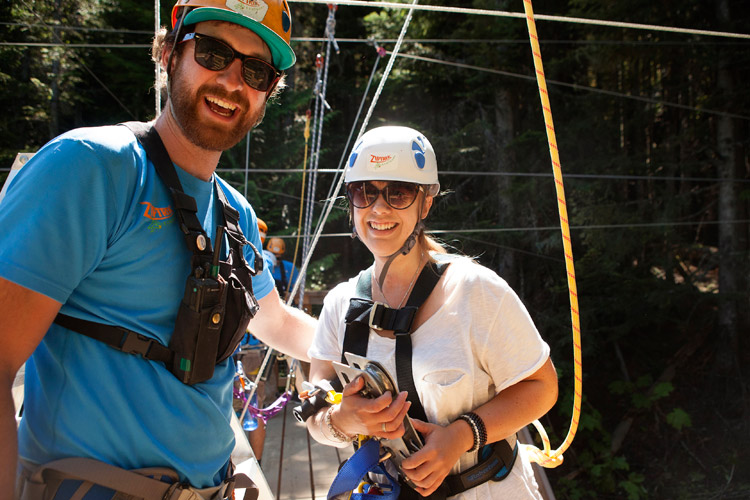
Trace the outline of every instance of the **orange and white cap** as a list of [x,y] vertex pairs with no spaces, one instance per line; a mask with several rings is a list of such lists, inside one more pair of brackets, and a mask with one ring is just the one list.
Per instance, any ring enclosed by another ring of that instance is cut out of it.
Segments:
[[252,31],[262,38],[271,51],[274,66],[281,71],[285,70],[294,65],[296,58],[295,54],[290,45],[292,20],[290,10],[286,0],[179,0],[172,9],[172,27],[175,28],[180,22],[184,25],[190,25],[205,21],[225,21],[240,25]]

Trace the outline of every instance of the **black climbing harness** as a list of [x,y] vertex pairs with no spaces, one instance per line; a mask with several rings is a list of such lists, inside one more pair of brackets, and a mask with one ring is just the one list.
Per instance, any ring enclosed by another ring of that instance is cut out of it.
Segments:
[[349,352],[361,356],[366,356],[369,339],[369,328],[393,331],[396,338],[396,382],[401,391],[408,391],[408,400],[412,403],[409,412],[410,416],[427,422],[426,414],[417,394],[413,379],[412,368],[412,344],[411,337],[413,322],[418,310],[427,299],[448,266],[448,262],[433,263],[429,261],[421,271],[407,302],[402,309],[393,309],[383,303],[372,301],[372,272],[371,267],[360,274],[355,290],[355,294],[351,299],[345,318],[346,327],[343,345],[341,363],[348,363],[343,353]]
[[[219,183],[214,179],[217,196],[222,208],[224,224],[217,227],[214,247],[198,219],[196,200],[184,192],[171,159],[156,130],[151,124],[139,122],[122,123],[133,132],[153,163],[159,176],[171,193],[175,210],[188,250],[192,253],[191,268],[169,346],[164,346],[154,339],[121,327],[103,324],[59,314],[54,321],[61,326],[103,342],[125,353],[138,354],[147,360],[162,362],[183,383],[191,385],[210,379],[213,375],[215,366],[230,357],[245,334],[248,323],[259,309],[252,287],[252,277],[263,270],[263,258],[253,244],[245,238],[239,225],[239,212],[230,205]],[[250,267],[244,258],[243,245],[249,245],[255,254],[255,268]],[[225,261],[220,259],[225,235],[228,242],[228,255]]]
[[[361,272],[345,316],[346,325],[342,353],[342,363],[347,363],[345,352],[366,357],[370,328],[393,331],[396,338],[395,357],[397,385],[400,390],[408,393],[407,400],[412,403],[408,413],[409,417],[428,421],[415,387],[412,369],[412,347],[411,336],[414,319],[419,308],[424,304],[450,263],[449,259],[442,258],[437,262],[428,262],[421,272],[405,306],[400,309],[393,309],[382,303],[372,301],[372,268]],[[515,436],[484,446],[479,452],[477,464],[463,472],[447,476],[441,486],[427,498],[436,500],[455,495],[488,481],[500,481],[510,474],[518,452],[518,445]],[[399,499],[414,500],[425,498],[412,489],[400,476],[399,481],[401,488]]]

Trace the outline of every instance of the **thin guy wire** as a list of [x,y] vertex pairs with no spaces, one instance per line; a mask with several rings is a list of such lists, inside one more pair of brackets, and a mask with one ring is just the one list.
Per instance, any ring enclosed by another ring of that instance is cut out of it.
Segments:
[[[546,80],[547,83],[579,90],[587,91],[616,97],[644,102],[651,104],[661,105],[696,112],[746,120],[750,120],[750,116],[741,115],[684,105],[655,99],[651,98],[620,93],[618,92],[595,88],[553,80]],[[400,53],[399,57],[468,69],[505,76],[523,79],[536,82],[535,77],[521,74],[460,63],[410,54]]]
[[[389,60],[374,96],[355,142],[359,140],[366,128],[373,111],[378,101],[383,88],[393,66],[395,59],[412,17],[413,10],[409,10],[397,42],[392,55]],[[312,243],[310,252],[306,255],[302,266],[300,272],[305,272],[309,264],[313,252],[325,224],[320,224],[317,230]],[[322,219],[323,223],[326,221],[334,205],[335,197],[331,197],[327,202]],[[344,175],[339,177],[334,193],[338,193],[343,183]],[[300,284],[300,279],[295,282],[293,294],[296,292]],[[412,5],[416,5],[418,0],[413,0]]]
[[[695,35],[750,39],[750,34],[696,29],[671,27],[648,24],[613,21],[590,19],[564,16],[544,15],[535,15],[535,19],[550,21],[633,29],[670,32]],[[427,5],[414,6],[414,10],[418,10],[499,17],[525,19],[527,14],[506,11]],[[360,0],[287,0],[291,3],[330,4],[379,8],[405,9],[410,7],[405,4],[389,2],[375,2]]]
[[[380,54],[376,49],[377,56],[362,98],[348,137],[340,158],[337,169],[319,169],[318,172],[334,172],[336,176],[330,186],[328,194],[325,199],[329,199],[335,195],[333,191],[334,188],[337,184],[338,176],[343,174],[343,164],[347,156],[352,137],[368,95],[370,87],[375,75],[380,60],[382,56]],[[319,219],[318,225],[319,224],[323,223],[322,219]]]
[[[593,174],[579,174],[567,173],[566,178],[585,179],[624,180],[667,181],[704,182],[714,183],[719,182],[727,182],[750,183],[750,179],[715,177],[696,177],[633,175]],[[519,177],[539,177],[544,178],[553,177],[552,173],[530,172],[504,172],[455,170],[457,171],[441,171],[440,176],[496,176]],[[253,169],[253,173],[295,174],[312,171],[309,169]],[[341,168],[336,169],[317,169],[318,173],[333,174],[341,173]],[[228,168],[218,168],[216,172],[236,172],[236,169]],[[0,171],[10,171],[10,168],[0,168]],[[290,196],[288,193],[276,192],[281,195]]]

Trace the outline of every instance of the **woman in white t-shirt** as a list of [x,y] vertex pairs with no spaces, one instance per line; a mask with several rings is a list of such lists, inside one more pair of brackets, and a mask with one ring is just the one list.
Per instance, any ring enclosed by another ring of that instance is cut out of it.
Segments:
[[[360,276],[371,279],[371,300],[399,310],[406,304],[423,267],[448,264],[436,285],[415,315],[411,330],[413,384],[427,421],[412,418],[414,428],[423,436],[424,446],[402,462],[401,472],[415,485],[418,495],[466,499],[515,499],[541,498],[527,457],[515,442],[515,433],[547,412],[557,399],[557,377],[549,355],[549,346],[542,340],[522,302],[501,277],[466,257],[448,255],[442,246],[425,235],[422,220],[426,217],[439,190],[435,153],[426,138],[418,131],[404,127],[386,126],[367,131],[350,155],[345,178],[354,232],[373,254],[374,266],[334,288],[326,297],[317,332],[309,353],[312,360],[310,377],[313,384],[336,377],[332,362],[341,360],[349,305]],[[341,403],[322,409],[306,422],[313,437],[323,444],[346,447],[357,434],[395,440],[403,435],[405,415],[415,403],[407,400],[406,391],[368,399],[358,395],[365,382],[359,377],[345,386]],[[444,481],[447,476],[463,473],[477,464],[491,466],[488,455],[505,441],[513,459],[494,477],[473,476],[470,489],[446,489],[451,480]],[[379,362],[396,380],[396,342],[393,330],[369,328],[365,357]],[[402,483],[400,498],[419,498],[411,488]]]

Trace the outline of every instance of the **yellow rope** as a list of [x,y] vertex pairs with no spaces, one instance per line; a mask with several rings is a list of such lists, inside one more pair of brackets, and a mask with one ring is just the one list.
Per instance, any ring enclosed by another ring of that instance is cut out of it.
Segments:
[[581,411],[582,389],[582,371],[580,326],[577,291],[568,218],[560,163],[551,110],[544,73],[531,0],[523,0],[536,75],[543,111],[557,195],[557,200],[566,266],[570,302],[574,351],[574,395],[573,410],[570,428],[566,439],[558,449],[551,451],[549,439],[541,424],[535,420],[534,425],[542,437],[544,450],[528,445],[529,456],[532,461],[549,468],[559,466],[563,460],[562,454],[571,444],[577,431]]
[[[302,229],[302,222],[304,202],[305,184],[309,140],[310,134],[310,110],[307,110],[306,119],[304,131],[305,145],[303,165],[303,173],[301,185],[301,189],[299,215],[296,241],[294,254],[292,262],[292,268],[290,277],[293,277],[295,269]],[[287,291],[287,297],[284,297],[285,302],[289,300],[288,294],[289,295],[291,288],[291,282]]]

